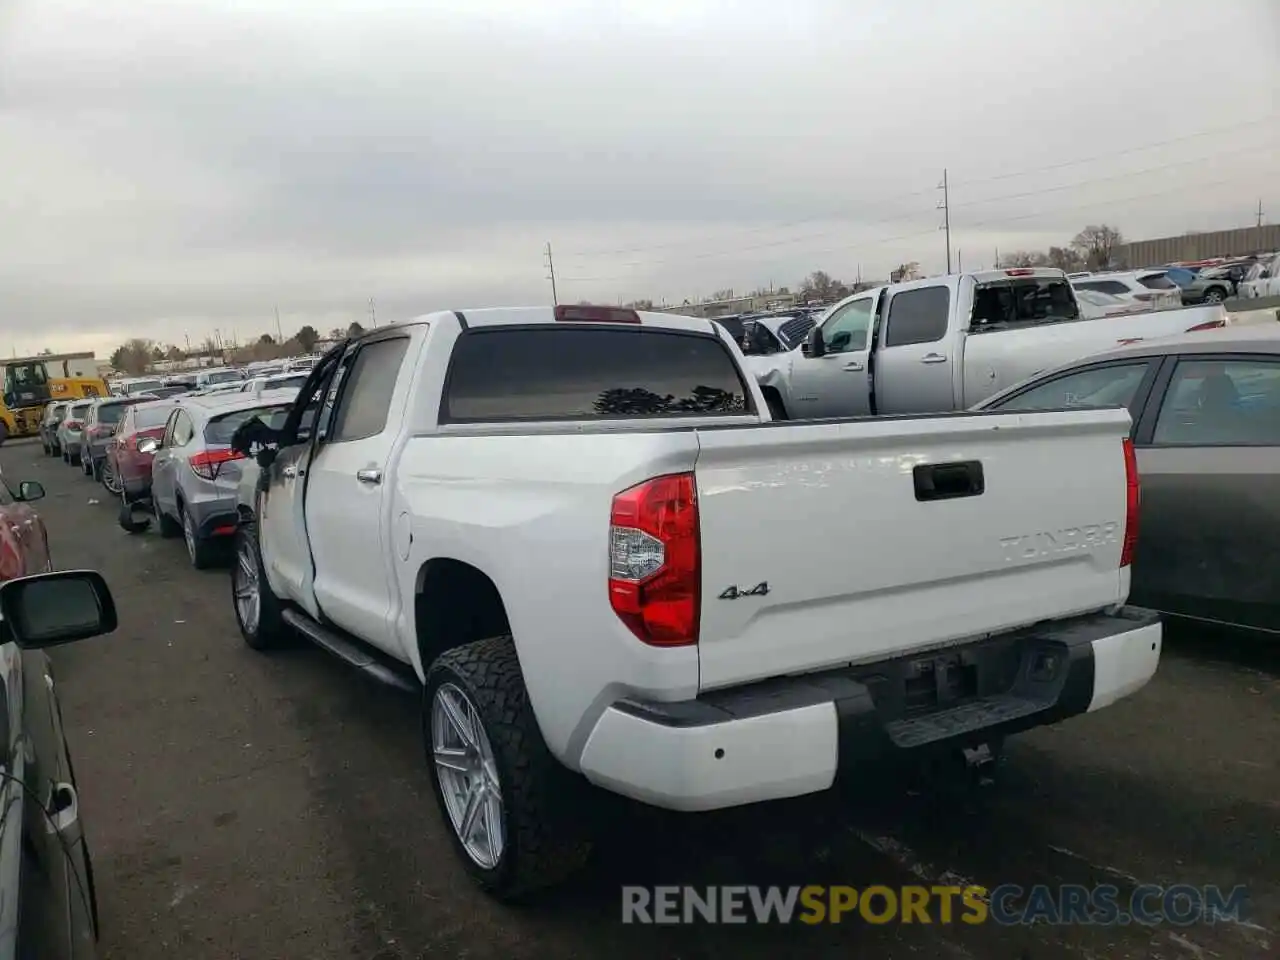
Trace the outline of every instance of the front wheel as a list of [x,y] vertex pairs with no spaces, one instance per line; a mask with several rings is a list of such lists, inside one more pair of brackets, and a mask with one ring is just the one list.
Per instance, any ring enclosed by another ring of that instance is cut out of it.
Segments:
[[1215,304],[1222,303],[1226,298],[1225,291],[1218,288],[1211,288],[1205,295],[1205,302],[1209,304]]
[[514,900],[566,878],[583,865],[591,848],[573,799],[583,787],[554,759],[543,740],[528,700],[514,645],[509,635],[476,642],[447,651],[430,666],[424,693],[423,723],[433,788],[456,851],[470,876],[489,894],[501,900]]

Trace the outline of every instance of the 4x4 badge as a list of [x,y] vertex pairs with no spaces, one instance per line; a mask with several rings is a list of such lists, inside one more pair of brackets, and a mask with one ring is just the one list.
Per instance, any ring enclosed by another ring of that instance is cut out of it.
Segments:
[[729,586],[719,595],[718,599],[729,600],[733,600],[745,597],[756,596],[766,596],[770,591],[767,581],[763,581],[747,590],[739,590],[736,585]]

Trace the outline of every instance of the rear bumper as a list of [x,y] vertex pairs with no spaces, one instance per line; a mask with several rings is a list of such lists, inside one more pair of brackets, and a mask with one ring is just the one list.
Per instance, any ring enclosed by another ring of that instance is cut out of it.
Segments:
[[220,504],[216,509],[210,509],[210,505],[205,505],[205,509],[200,513],[197,523],[197,535],[202,540],[219,538],[233,535],[239,527],[239,516],[232,503],[229,507],[225,504]]
[[[660,807],[684,811],[706,810],[823,791],[860,763],[976,744],[1105,707],[1141,689],[1157,671],[1161,647],[1161,623],[1154,612],[1128,606],[1115,615],[1100,614],[1051,623],[1043,627],[871,665],[761,682],[670,704],[621,700],[606,708],[586,742],[579,766],[586,777],[597,785]],[[972,695],[949,699],[945,693],[953,675],[967,678]],[[940,692],[936,703],[918,706],[932,684]]]

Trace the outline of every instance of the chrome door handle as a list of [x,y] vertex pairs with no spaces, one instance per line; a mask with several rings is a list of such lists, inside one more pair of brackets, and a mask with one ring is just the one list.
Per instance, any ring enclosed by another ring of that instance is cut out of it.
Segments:
[[842,369],[846,371],[855,372],[860,372],[866,369],[862,361],[853,360],[845,364]]
[[297,475],[297,468],[293,465],[287,465],[282,468],[281,473],[284,478],[295,478]]
[[375,469],[361,469],[356,472],[356,477],[358,481],[365,484],[376,485],[382,483],[382,474],[381,470]]
[[935,353],[930,353],[922,357],[920,363],[933,364],[946,362],[947,357],[943,355]]

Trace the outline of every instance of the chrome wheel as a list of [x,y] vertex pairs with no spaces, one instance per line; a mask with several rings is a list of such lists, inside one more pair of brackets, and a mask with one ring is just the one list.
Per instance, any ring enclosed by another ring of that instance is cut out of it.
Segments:
[[1205,299],[1206,303],[1214,304],[1223,302],[1225,298],[1222,292],[1216,288],[1207,292]]
[[431,725],[433,760],[448,818],[466,853],[481,868],[492,869],[497,866],[505,846],[503,806],[499,777],[494,753],[477,710],[461,689],[451,683],[444,683],[436,690],[432,700]]
[[103,461],[101,472],[101,481],[105,489],[112,494],[122,495],[123,491],[116,472],[109,457]]
[[196,563],[198,546],[194,522],[190,515],[184,510],[182,513],[182,526],[184,539],[192,564]]
[[260,613],[260,593],[257,563],[253,542],[242,533],[233,574],[233,594],[237,612],[243,629],[250,634],[257,632]]

